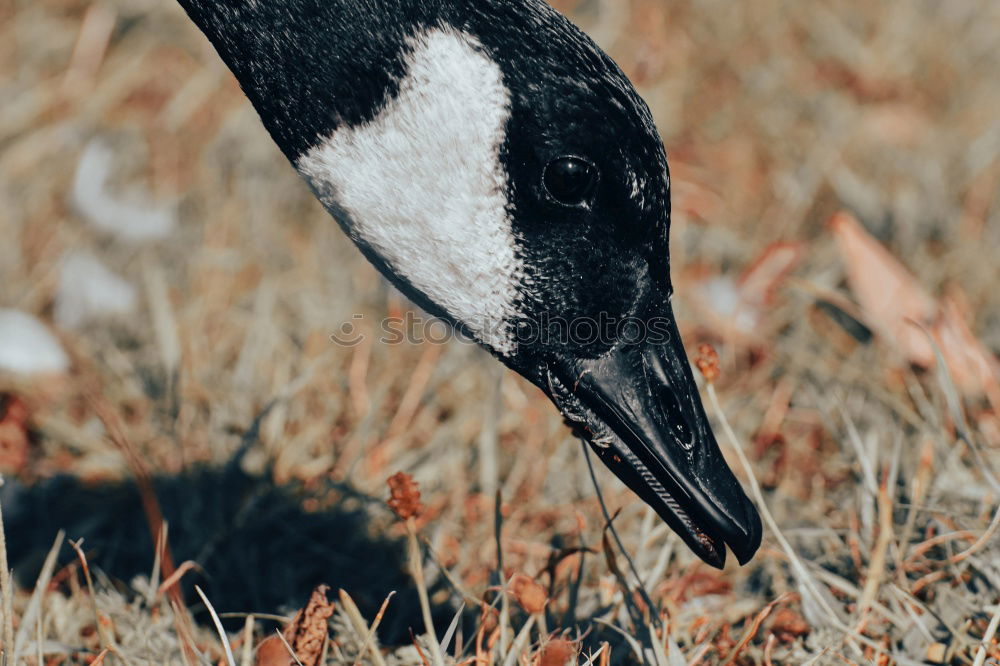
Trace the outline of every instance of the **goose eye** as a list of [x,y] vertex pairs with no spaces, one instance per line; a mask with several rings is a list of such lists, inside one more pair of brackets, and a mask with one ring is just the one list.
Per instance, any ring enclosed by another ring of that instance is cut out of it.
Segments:
[[564,156],[552,160],[545,168],[543,175],[543,185],[549,196],[560,204],[573,207],[584,207],[589,204],[597,182],[599,173],[596,166],[584,159],[570,156]]

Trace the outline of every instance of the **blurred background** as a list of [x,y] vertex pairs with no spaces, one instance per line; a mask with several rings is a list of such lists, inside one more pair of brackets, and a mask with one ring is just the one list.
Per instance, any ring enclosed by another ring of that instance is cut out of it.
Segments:
[[[719,353],[718,398],[777,525],[750,566],[709,570],[603,467],[596,474],[647,596],[608,537],[582,450],[543,395],[470,344],[380,343],[377,322],[413,310],[361,257],[290,168],[207,40],[170,0],[0,0],[0,474],[9,567],[14,569],[13,638],[23,659],[85,664],[111,645],[107,660],[190,663],[224,656],[194,583],[203,589],[242,648],[283,626],[323,582],[337,599],[325,658],[333,663],[375,660],[364,632],[391,590],[377,637],[394,663],[428,663],[417,590],[406,559],[407,530],[386,505],[388,476],[403,470],[418,482],[424,509],[415,524],[439,639],[456,617],[447,651],[457,661],[476,655],[476,636],[494,646],[490,661],[558,664],[566,661],[704,663],[972,663],[977,656],[1000,658],[988,627],[1000,601],[998,517],[1000,253],[1000,5],[992,0],[947,2],[776,0],[562,0],[555,2],[616,59],[650,105],[666,146],[672,174],[672,261],[676,311],[692,359],[705,342]],[[543,613],[496,592],[514,573],[523,574],[550,598]],[[751,483],[712,408],[723,450],[742,480]],[[367,336],[355,347],[331,342],[346,321]],[[257,614],[250,639],[241,613]]]

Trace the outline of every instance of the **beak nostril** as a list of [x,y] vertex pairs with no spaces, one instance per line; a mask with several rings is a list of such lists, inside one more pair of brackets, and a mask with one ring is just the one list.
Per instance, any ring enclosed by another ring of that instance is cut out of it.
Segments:
[[690,429],[684,420],[678,420],[671,423],[671,428],[678,443],[686,450],[692,450],[694,445],[693,437]]
[[686,451],[691,451],[694,447],[694,437],[693,432],[681,408],[680,403],[674,391],[666,386],[661,386],[658,391],[660,407],[667,427],[676,443]]

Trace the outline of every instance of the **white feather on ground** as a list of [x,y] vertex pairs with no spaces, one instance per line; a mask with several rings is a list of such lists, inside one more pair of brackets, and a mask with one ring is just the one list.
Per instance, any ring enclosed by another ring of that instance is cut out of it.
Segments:
[[107,191],[107,182],[111,173],[114,156],[111,148],[97,140],[92,140],[85,148],[79,160],[73,181],[72,200],[75,207],[92,227],[132,242],[144,242],[163,239],[169,236],[176,226],[176,214],[171,205],[151,206],[140,191],[133,189],[117,195]]
[[0,370],[25,375],[59,373],[65,372],[69,367],[69,358],[60,343],[47,327],[37,318],[19,310],[0,308]]
[[67,253],[62,262],[55,301],[54,320],[61,328],[72,329],[77,328],[88,322],[110,316],[127,313],[134,307],[137,297],[135,287],[123,278],[115,274],[94,255],[85,250]]

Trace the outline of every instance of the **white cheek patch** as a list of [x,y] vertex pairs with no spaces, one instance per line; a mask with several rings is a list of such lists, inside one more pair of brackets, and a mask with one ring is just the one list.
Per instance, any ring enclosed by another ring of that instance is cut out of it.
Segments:
[[331,211],[342,210],[350,236],[376,253],[393,272],[466,327],[481,341],[501,355],[511,355],[516,347],[512,327],[518,283],[524,273],[515,252],[515,243],[507,210],[507,178],[498,157],[509,113],[509,96],[498,65],[474,47],[474,38],[453,30],[433,29],[412,39],[406,77],[400,82],[398,94],[368,124],[338,129],[298,159],[296,166]]

